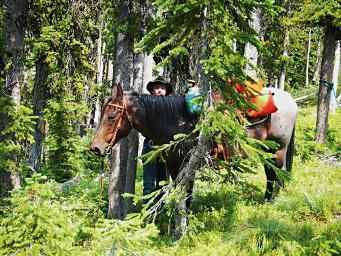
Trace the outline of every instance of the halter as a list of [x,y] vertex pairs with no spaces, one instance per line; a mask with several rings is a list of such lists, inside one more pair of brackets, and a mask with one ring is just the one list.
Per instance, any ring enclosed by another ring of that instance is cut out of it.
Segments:
[[[117,132],[119,131],[123,118],[124,114],[127,110],[125,102],[123,100],[123,105],[121,105],[110,103],[106,104],[109,105],[119,109],[120,111],[118,118],[117,118],[115,123],[113,132],[113,136],[107,148],[107,151],[109,154],[113,146],[114,142],[116,138]],[[129,119],[127,114],[127,117],[128,121],[132,128],[133,128],[133,125],[131,121]]]

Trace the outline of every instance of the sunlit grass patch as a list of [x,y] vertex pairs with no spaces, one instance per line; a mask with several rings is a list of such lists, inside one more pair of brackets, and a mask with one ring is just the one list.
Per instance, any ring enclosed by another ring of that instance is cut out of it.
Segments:
[[247,174],[242,180],[234,183],[219,183],[214,180],[196,180],[187,234],[179,241],[174,240],[171,236],[163,235],[156,239],[154,244],[148,252],[153,255],[265,255],[341,255],[341,168],[333,163],[323,161],[322,156],[327,156],[336,153],[341,144],[341,122],[339,122],[341,115],[339,110],[336,115],[330,116],[330,129],[328,142],[327,146],[316,146],[314,139],[314,129],[316,117],[315,107],[301,110],[296,128],[296,152],[290,181],[286,183],[274,202],[270,203],[264,202],[264,197],[266,178],[263,168],[256,169],[254,174]]
[[331,218],[334,213],[340,211],[341,192],[340,189],[341,174],[340,170],[336,167],[324,165],[315,161],[311,162],[311,163],[298,166],[296,172],[292,181],[278,198],[275,204],[277,208],[290,213],[298,220],[309,218],[315,218],[322,221],[326,221],[326,219]]

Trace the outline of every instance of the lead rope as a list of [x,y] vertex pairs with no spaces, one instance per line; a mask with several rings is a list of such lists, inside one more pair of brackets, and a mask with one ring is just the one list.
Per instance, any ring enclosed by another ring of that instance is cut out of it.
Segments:
[[105,172],[104,171],[104,158],[101,163],[101,173],[99,177],[99,187],[100,189],[98,197],[98,206],[96,211],[97,219],[99,218],[99,213],[101,207],[102,209],[102,203],[103,189],[104,191],[103,186],[103,180]]
[[330,92],[331,90],[331,92],[335,98],[336,104],[337,107],[341,107],[340,103],[338,102],[340,97],[341,97],[341,93],[339,97],[337,97],[335,89],[333,82],[330,82],[326,80],[322,79],[320,79],[320,84],[324,85]]

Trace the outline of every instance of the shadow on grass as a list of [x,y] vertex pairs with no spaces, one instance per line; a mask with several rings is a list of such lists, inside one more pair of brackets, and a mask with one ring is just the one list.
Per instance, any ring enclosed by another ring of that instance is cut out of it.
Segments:
[[211,191],[195,195],[193,200],[191,209],[192,213],[190,226],[198,231],[209,231],[211,230],[226,231],[230,230],[235,220],[236,216],[236,205],[238,200],[238,196],[233,192],[224,190],[222,191]]
[[[238,191],[239,199],[245,202],[246,205],[256,205],[263,204],[265,201],[264,197],[265,191],[264,191],[257,186],[251,183],[247,182],[243,182],[237,187],[239,188]],[[264,184],[266,181],[267,180],[264,180]]]

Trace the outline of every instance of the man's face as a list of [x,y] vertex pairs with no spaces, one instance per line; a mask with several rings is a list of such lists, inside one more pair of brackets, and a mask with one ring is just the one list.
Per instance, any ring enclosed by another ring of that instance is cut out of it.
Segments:
[[155,84],[152,88],[152,95],[159,96],[165,96],[167,92],[167,89],[166,85],[162,84]]

